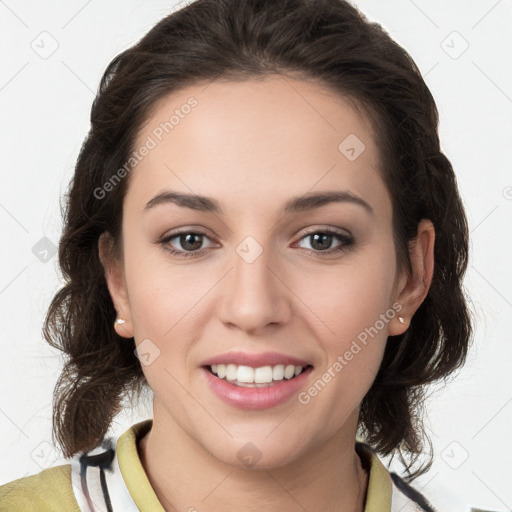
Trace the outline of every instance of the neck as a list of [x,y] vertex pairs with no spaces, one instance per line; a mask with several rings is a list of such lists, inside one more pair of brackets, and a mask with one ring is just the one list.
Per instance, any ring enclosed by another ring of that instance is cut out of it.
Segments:
[[250,512],[263,510],[284,512],[300,510],[330,512],[364,512],[368,477],[355,450],[355,430],[351,443],[343,442],[344,436],[338,435],[287,464],[269,469],[242,468],[225,464],[215,458],[187,436],[171,428],[172,433],[153,421],[153,428],[138,443],[140,458],[149,480],[162,506],[167,510],[193,510],[215,512],[236,509]]

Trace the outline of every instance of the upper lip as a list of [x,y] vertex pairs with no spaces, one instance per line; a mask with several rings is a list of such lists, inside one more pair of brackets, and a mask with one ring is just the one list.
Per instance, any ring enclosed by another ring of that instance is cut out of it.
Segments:
[[229,364],[242,365],[256,368],[266,366],[273,366],[278,364],[300,366],[306,366],[311,365],[307,361],[291,356],[275,352],[252,353],[237,351],[232,351],[212,357],[203,362],[201,366],[209,366],[219,364]]

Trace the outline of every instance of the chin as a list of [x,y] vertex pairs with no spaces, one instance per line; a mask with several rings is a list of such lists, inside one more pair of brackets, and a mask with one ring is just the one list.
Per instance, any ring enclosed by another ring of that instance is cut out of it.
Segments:
[[[302,454],[297,450],[299,446],[298,442],[294,442],[293,437],[288,436],[286,444],[280,439],[270,441],[260,434],[260,436],[246,437],[244,440],[238,439],[228,441],[228,446],[221,446],[217,442],[214,447],[206,445],[205,447],[220,463],[241,469],[247,469],[256,471],[261,470],[268,470],[280,468],[297,462],[301,458]],[[300,448],[303,448],[303,441],[300,441]]]

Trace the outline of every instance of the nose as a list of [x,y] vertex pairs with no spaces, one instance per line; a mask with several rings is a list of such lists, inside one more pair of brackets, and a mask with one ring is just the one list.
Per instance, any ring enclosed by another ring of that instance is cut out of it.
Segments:
[[231,270],[223,281],[220,300],[219,313],[222,322],[232,328],[237,328],[247,333],[256,334],[260,333],[272,325],[276,326],[287,322],[291,316],[290,291],[281,272],[277,253],[268,248],[264,248],[250,237],[246,243],[242,242],[233,255],[231,261]]

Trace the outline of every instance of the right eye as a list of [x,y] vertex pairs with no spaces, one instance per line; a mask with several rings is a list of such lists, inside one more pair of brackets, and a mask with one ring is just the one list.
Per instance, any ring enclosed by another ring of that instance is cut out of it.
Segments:
[[[204,248],[201,248],[205,238],[208,239],[207,235],[204,233],[192,231],[181,231],[183,232],[174,233],[163,238],[160,242],[164,249],[174,255],[181,257],[192,257],[204,254]],[[176,244],[182,247],[176,249],[175,244]]]

